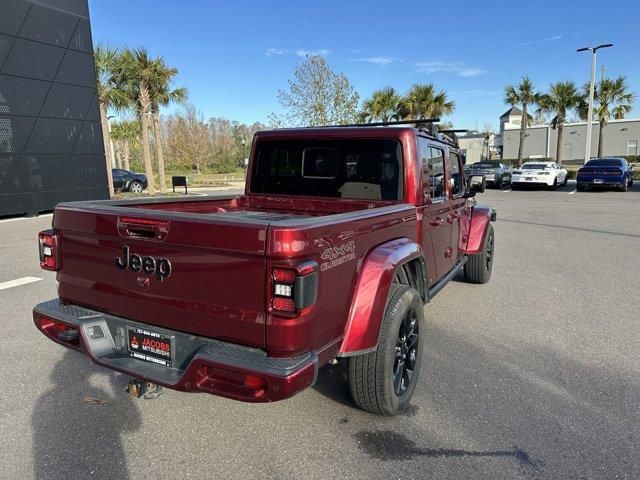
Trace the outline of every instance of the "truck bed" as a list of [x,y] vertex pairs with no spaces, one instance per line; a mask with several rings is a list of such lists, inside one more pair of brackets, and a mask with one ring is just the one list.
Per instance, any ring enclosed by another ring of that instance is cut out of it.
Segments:
[[208,217],[213,216],[220,219],[227,218],[234,221],[243,221],[275,223],[285,223],[295,220],[311,219],[310,218],[372,209],[392,205],[400,202],[361,200],[305,198],[304,207],[300,207],[300,200],[294,197],[272,197],[253,195],[236,195],[224,197],[209,197],[155,198],[115,201],[85,202],[95,206],[115,206],[121,209],[130,208],[168,212],[179,214],[197,214]]

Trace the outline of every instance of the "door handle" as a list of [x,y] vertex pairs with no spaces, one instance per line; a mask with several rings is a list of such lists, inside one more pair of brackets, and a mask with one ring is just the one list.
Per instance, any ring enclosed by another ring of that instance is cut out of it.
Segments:
[[443,219],[439,217],[435,217],[437,218],[429,221],[430,225],[435,227],[439,226],[443,223]]

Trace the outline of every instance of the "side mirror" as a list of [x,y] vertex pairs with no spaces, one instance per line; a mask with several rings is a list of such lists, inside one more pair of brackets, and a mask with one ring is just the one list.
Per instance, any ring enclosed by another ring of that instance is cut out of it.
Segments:
[[484,175],[474,175],[470,177],[469,188],[469,192],[474,193],[483,193],[485,190],[485,179]]

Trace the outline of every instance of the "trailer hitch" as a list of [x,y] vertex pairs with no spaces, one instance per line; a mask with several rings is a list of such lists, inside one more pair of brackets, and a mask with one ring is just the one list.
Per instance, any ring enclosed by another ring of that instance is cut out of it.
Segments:
[[131,379],[128,383],[126,390],[127,393],[133,398],[153,399],[157,397],[163,393],[164,389],[162,386],[148,382],[136,379]]

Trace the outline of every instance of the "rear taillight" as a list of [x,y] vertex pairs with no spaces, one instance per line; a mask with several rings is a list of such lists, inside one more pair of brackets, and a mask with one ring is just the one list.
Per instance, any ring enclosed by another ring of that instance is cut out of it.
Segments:
[[56,319],[55,319],[38,314],[36,316],[36,323],[39,329],[47,336],[53,340],[58,342],[70,348],[76,349],[80,349],[80,337],[78,329],[74,326],[67,324]]
[[45,230],[38,234],[39,249],[40,265],[43,270],[56,271],[60,270],[59,245],[59,238],[54,230]]
[[214,366],[200,365],[196,372],[196,384],[199,389],[215,393],[222,393],[233,398],[258,399],[264,396],[267,390],[268,384],[268,380],[263,376],[235,371]]
[[300,310],[309,306],[315,303],[317,294],[317,264],[314,262],[308,262],[295,267],[277,267],[272,269],[271,282],[272,288],[271,293],[270,308],[273,313],[284,313],[288,315],[295,315]]

